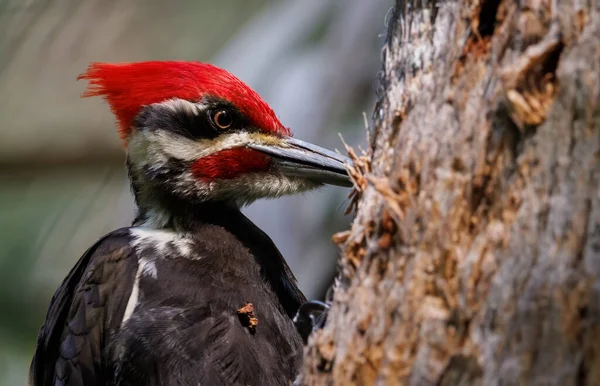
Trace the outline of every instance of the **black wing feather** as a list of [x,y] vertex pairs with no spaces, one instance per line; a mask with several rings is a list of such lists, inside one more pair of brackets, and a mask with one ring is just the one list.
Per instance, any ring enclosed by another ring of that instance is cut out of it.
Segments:
[[122,228],[107,235],[86,251],[69,273],[52,298],[44,324],[39,331],[36,351],[31,365],[29,384],[33,386],[94,386],[103,384],[102,363],[102,354],[107,336],[119,328],[132,288],[137,267],[137,261],[134,250],[129,246],[130,236],[127,228]]

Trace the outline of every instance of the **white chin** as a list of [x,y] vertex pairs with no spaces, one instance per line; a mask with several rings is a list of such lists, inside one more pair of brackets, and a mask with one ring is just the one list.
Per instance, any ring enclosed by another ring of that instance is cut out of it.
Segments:
[[240,207],[249,204],[258,199],[265,198],[276,198],[286,195],[290,195],[313,189],[319,187],[321,184],[307,180],[294,177],[288,177],[280,174],[258,173],[250,173],[233,179],[219,180],[208,182],[196,181],[196,186],[197,192],[201,199],[208,201],[219,200],[229,201]]

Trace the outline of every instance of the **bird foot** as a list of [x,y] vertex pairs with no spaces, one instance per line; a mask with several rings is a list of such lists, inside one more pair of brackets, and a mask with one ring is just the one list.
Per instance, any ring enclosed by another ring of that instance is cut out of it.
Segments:
[[328,312],[330,308],[329,304],[316,300],[306,302],[301,305],[293,319],[293,321],[305,344],[306,344],[310,333],[323,327],[326,321]]

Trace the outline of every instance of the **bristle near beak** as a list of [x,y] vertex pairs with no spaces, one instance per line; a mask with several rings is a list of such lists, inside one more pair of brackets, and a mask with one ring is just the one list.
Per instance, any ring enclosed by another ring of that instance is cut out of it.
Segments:
[[291,177],[298,177],[319,183],[328,184],[346,187],[351,187],[352,184],[345,166],[353,163],[349,158],[310,143],[306,142],[290,137],[283,137],[280,144],[276,145],[256,144],[246,144],[247,147],[270,156],[275,166],[284,174]]

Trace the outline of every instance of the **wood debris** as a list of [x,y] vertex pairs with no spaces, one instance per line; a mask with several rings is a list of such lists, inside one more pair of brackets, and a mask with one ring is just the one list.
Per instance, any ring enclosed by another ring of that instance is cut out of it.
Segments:
[[248,328],[253,335],[258,324],[258,320],[254,313],[254,307],[252,303],[246,303],[245,305],[237,310],[238,317],[240,318],[240,321],[244,327]]

